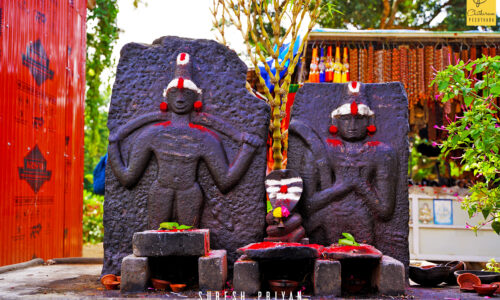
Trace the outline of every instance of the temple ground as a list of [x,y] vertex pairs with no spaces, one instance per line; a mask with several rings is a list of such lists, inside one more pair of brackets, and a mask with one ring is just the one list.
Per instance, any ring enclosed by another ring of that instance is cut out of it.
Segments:
[[[91,265],[75,264],[55,264],[53,265],[43,265],[0,274],[0,299],[82,299],[152,298],[171,298],[200,299],[198,291],[192,291],[179,294],[170,292],[156,292],[152,290],[145,293],[126,295],[122,295],[119,290],[113,291],[104,290],[99,280],[102,264]],[[363,297],[357,296],[341,298],[336,299],[483,299],[487,297],[481,297],[474,293],[461,293],[457,287],[423,288],[413,285],[408,288],[405,296],[391,297],[368,295]],[[302,299],[319,299],[319,297],[312,297],[308,295],[302,295]],[[206,294],[202,294],[202,299],[209,299]],[[215,296],[213,292],[210,299],[215,300]],[[265,292],[260,299],[266,299]],[[275,299],[273,293],[270,299]],[[244,297],[248,299],[258,299],[256,298]],[[224,299],[223,295],[220,299]]]

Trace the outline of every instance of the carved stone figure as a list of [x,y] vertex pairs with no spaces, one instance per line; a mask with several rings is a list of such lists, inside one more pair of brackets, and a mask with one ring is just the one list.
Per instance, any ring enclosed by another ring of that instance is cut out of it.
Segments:
[[[269,108],[264,102],[250,95],[245,89],[246,67],[232,51],[212,41],[183,39],[174,37],[166,37],[155,41],[152,45],[127,44],[122,50],[114,88],[108,123],[110,130],[109,163],[106,171],[105,232],[105,258],[103,273],[119,273],[121,258],[132,252],[131,243],[133,233],[149,229],[158,229],[160,222],[175,221],[181,224],[210,229],[211,245],[217,249],[227,249],[229,254],[241,246],[263,238],[265,206],[264,200],[265,154],[264,143],[267,132]],[[235,252],[229,261],[236,259]]]
[[399,83],[380,84],[365,84],[351,82],[346,84],[331,84],[325,85],[307,84],[297,93],[290,126],[290,134],[288,168],[298,171],[304,181],[304,191],[299,212],[303,215],[305,231],[312,243],[327,245],[337,242],[344,232],[350,232],[357,241],[373,245],[386,254],[394,257],[408,265],[408,211],[407,166],[408,149],[407,132],[407,99],[403,89]]
[[[158,228],[161,222],[176,221],[182,224],[198,227],[203,200],[203,196],[197,181],[197,167],[201,159],[205,162],[218,188],[223,192],[228,191],[242,176],[248,167],[260,142],[257,138],[245,133],[239,134],[238,138],[244,143],[233,162],[229,165],[219,135],[205,127],[191,122],[196,121],[203,123],[203,119],[191,118],[191,112],[202,107],[201,98],[202,92],[191,79],[191,61],[188,53],[180,53],[177,58],[176,76],[165,89],[163,95],[167,101],[160,104],[161,109],[165,111],[171,110],[171,120],[149,125],[132,142],[127,166],[122,160],[118,142],[120,138],[125,138],[125,132],[129,134],[145,121],[151,121],[149,115],[141,116],[118,129],[119,137],[111,136],[109,150],[109,161],[114,173],[120,182],[126,187],[132,187],[137,183],[153,154],[158,162],[158,178],[152,183],[149,195],[147,210],[149,228],[153,229]],[[229,125],[220,120],[221,128],[216,128],[223,132]],[[166,112],[157,116],[161,118],[167,118]],[[206,113],[204,117],[213,118]],[[252,141],[255,146],[249,146]]]

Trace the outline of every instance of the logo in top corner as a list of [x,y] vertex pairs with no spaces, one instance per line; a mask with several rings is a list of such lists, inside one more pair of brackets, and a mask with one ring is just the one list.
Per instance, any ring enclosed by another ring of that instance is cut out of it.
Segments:
[[26,50],[26,53],[22,55],[22,64],[27,67],[28,67],[37,84],[37,85],[41,85],[48,79],[52,80],[54,75],[54,71],[49,68],[50,61],[44,48],[39,38],[38,40],[33,43],[29,44]]
[[37,144],[25,157],[24,160],[24,167],[20,167],[18,168],[20,180],[26,180],[34,192],[37,193],[45,182],[50,180],[52,172],[53,171],[47,170],[47,162],[45,158],[42,154]]
[[496,26],[496,0],[467,0],[466,25],[469,26]]

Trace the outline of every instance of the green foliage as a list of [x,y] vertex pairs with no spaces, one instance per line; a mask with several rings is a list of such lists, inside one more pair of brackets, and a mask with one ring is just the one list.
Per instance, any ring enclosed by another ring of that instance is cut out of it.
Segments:
[[359,246],[359,243],[356,242],[353,236],[349,233],[343,233],[341,234],[345,237],[343,238],[338,240],[338,244],[340,245],[355,246]]
[[108,135],[107,124],[107,109],[111,92],[109,78],[104,78],[103,73],[106,70],[110,70],[114,65],[114,61],[112,58],[112,52],[118,38],[118,34],[119,30],[117,26],[118,5],[116,0],[97,0],[95,8],[87,11],[87,45],[86,68],[86,86],[85,127],[85,162],[84,166],[85,180],[85,188],[91,188],[91,175],[93,169],[100,159],[107,151],[107,139]]
[[427,139],[423,139],[416,135],[415,134],[414,140],[411,144],[411,148],[408,167],[408,173],[411,178],[414,182],[419,182],[425,179],[434,180],[438,177],[435,173],[436,167],[436,159],[428,157],[417,151],[417,146],[421,144],[425,144],[432,145]]
[[483,269],[483,271],[495,272],[500,273],[500,263],[497,263],[494,258],[491,258],[487,264],[486,262],[486,269]]
[[102,242],[103,240],[104,229],[103,224],[103,207],[104,197],[99,195],[94,194],[90,191],[84,190],[83,207],[83,243],[89,243],[94,244]]
[[[472,227],[474,231],[490,222],[495,232],[500,235],[500,157],[499,153],[500,141],[500,125],[497,118],[500,109],[495,102],[495,98],[500,97],[500,56],[493,57],[484,57],[468,63],[461,61],[456,65],[450,65],[445,70],[438,72],[432,84],[437,85],[442,97],[443,102],[449,101],[457,96],[462,95],[467,108],[463,116],[450,123],[446,128],[448,136],[442,145],[442,158],[447,157],[451,151],[458,149],[462,151],[461,162],[466,171],[472,171],[476,179],[471,189],[471,195],[462,201],[462,208],[466,210],[470,217],[480,213],[486,221]],[[474,76],[478,76],[482,74],[482,80],[475,82]]]
[[183,225],[180,225],[176,222],[164,222],[160,224],[159,230],[179,230],[186,229],[190,229],[194,226]]
[[[324,0],[327,4],[323,8],[320,16],[319,23],[322,27],[329,28],[347,28],[348,23],[359,29],[422,29],[456,31],[471,30],[477,29],[474,27],[466,26],[466,3],[462,0],[382,0],[347,1],[335,0]],[[431,26],[431,22],[443,11],[446,11],[446,17],[440,22]],[[344,14],[330,14],[328,10],[328,4],[331,4]],[[497,30],[498,26],[494,26],[493,30]]]

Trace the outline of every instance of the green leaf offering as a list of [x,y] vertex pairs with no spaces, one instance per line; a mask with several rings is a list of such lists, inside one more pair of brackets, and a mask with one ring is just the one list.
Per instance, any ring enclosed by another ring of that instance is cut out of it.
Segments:
[[346,238],[340,239],[339,238],[338,244],[342,245],[355,246],[359,246],[359,243],[356,242],[353,236],[349,233],[342,233],[342,235]]
[[159,230],[168,230],[177,229],[179,226],[180,225],[176,222],[164,222],[160,224]]

